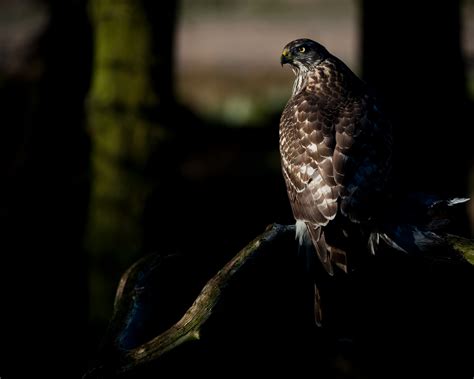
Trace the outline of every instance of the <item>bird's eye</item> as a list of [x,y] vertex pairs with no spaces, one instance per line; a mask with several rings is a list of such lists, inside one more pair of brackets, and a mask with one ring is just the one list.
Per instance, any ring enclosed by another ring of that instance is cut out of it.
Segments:
[[299,47],[298,50],[300,53],[304,53],[306,49],[304,48],[306,47]]

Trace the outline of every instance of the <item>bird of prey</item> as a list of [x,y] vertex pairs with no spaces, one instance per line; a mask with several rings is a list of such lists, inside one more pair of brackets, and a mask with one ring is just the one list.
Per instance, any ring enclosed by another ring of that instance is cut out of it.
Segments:
[[[280,150],[283,173],[293,213],[296,220],[296,233],[301,245],[312,243],[326,271],[332,275],[336,266],[347,272],[348,266],[348,256],[344,244],[352,230],[358,230],[371,223],[376,215],[380,201],[383,197],[391,164],[391,126],[379,109],[377,102],[364,83],[341,61],[320,44],[308,39],[299,39],[286,44],[281,56],[281,64],[289,64],[296,75],[292,95],[282,114],[280,124]],[[368,234],[366,242],[373,242],[381,237],[377,234]]]
[[[333,275],[337,267],[346,272],[354,267],[365,251],[375,254],[381,240],[390,248],[407,253],[414,253],[447,245],[442,233],[444,227],[449,223],[450,209],[469,200],[465,198],[455,198],[444,200],[424,194],[413,194],[397,199],[387,187],[391,165],[392,137],[390,124],[381,111],[375,97],[365,84],[341,61],[320,44],[308,39],[297,39],[284,46],[280,64],[289,64],[296,75],[292,94],[282,114],[280,122],[280,150],[282,169],[293,214],[296,220],[296,237],[309,259],[309,268],[314,269],[311,258],[315,251],[328,274]],[[315,322],[320,325],[322,320],[319,291],[315,284]]]

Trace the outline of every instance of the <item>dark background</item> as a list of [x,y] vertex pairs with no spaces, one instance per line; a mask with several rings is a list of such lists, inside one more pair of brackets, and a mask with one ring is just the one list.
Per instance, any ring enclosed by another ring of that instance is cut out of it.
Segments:
[[[473,4],[469,1],[308,1],[209,1],[89,1],[20,0],[0,2],[0,91],[1,159],[0,214],[2,225],[0,269],[1,318],[0,331],[0,378],[5,379],[46,375],[50,377],[79,377],[95,353],[112,311],[114,292],[122,272],[144,253],[182,254],[200,262],[199,270],[209,275],[270,223],[293,223],[280,170],[278,152],[278,117],[291,91],[292,73],[279,67],[280,50],[290,40],[305,36],[323,43],[375,88],[394,124],[396,155],[394,178],[399,187],[464,197],[472,191],[472,150],[469,139],[472,113]],[[435,271],[424,272],[435,283],[457,276]],[[459,289],[455,285],[437,289],[446,296]],[[455,306],[451,304],[449,321],[456,321]],[[460,342],[440,337],[446,344]],[[387,269],[395,280],[396,268]],[[417,295],[407,301],[416,304]]]

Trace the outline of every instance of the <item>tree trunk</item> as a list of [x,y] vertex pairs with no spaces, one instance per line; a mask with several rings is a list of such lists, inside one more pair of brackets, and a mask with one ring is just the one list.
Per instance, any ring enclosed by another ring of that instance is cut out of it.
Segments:
[[386,1],[364,0],[362,4],[362,43],[363,75],[366,81],[377,90],[394,123],[395,168],[394,173],[397,182],[407,189],[460,195],[467,194],[467,182],[472,156],[472,149],[468,148],[467,128],[470,123],[468,119],[464,69],[460,41],[460,2],[448,0],[433,2]]
[[172,105],[172,43],[175,3],[149,6],[148,1],[123,0],[119,2],[108,0],[91,1],[91,14],[95,35],[95,55],[92,86],[88,104],[88,119],[93,145],[92,157],[93,169],[93,183],[86,243],[90,255],[92,298],[92,319],[105,322],[112,308],[114,287],[120,273],[137,255],[143,243],[143,214],[147,196],[151,191],[155,178],[162,174],[159,168],[150,161],[168,137],[164,119],[165,110]]
[[85,362],[85,346],[87,319],[87,293],[84,252],[82,246],[89,192],[89,143],[84,124],[84,100],[90,81],[91,52],[92,42],[85,1],[64,2],[53,1],[20,0],[0,3],[2,35],[0,46],[0,86],[2,138],[0,213],[2,228],[0,263],[0,296],[2,300],[0,331],[0,376],[4,378],[45,376],[76,378]]

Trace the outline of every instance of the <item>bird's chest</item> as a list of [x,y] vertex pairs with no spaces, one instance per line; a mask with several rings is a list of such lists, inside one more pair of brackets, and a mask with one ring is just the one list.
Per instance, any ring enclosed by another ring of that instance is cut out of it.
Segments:
[[298,115],[298,106],[292,102],[286,106],[282,116],[279,129],[280,151],[281,155],[284,160],[294,160],[305,152],[305,148],[301,143],[302,132],[301,128],[302,126],[297,117]]
[[[298,96],[288,103],[282,115],[280,126],[280,147],[281,153],[293,158],[306,152],[311,155],[324,148],[334,148],[336,132],[341,121],[341,117],[340,106],[329,97],[310,93],[309,95],[303,96]],[[320,151],[326,155],[328,151]]]

